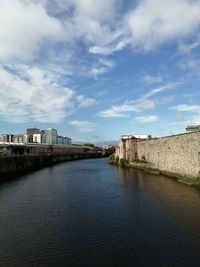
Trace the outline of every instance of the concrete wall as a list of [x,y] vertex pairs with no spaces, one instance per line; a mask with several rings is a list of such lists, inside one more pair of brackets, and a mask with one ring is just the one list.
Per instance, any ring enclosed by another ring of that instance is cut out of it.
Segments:
[[152,164],[152,167],[168,172],[178,174],[183,176],[196,177],[200,177],[200,132],[195,132],[193,133],[188,133],[175,136],[171,136],[158,139],[149,140],[138,142],[138,154],[139,160],[144,160],[144,159]]

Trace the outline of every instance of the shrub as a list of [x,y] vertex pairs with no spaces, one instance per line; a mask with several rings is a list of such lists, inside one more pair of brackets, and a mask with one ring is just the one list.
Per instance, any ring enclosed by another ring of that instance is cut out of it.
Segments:
[[115,163],[115,154],[111,154],[109,157],[109,162],[114,163]]
[[123,167],[128,166],[130,165],[130,161],[128,160],[124,160],[126,159],[121,158],[119,164],[119,165]]
[[119,157],[117,157],[119,156],[115,157],[115,163],[118,164],[119,164]]

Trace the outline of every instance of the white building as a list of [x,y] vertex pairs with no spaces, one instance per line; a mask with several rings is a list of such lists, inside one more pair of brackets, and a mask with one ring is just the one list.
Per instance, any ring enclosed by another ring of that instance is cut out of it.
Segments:
[[24,134],[23,137],[23,143],[28,143],[29,141],[29,136],[26,134]]
[[72,143],[72,139],[66,136],[61,137],[63,138],[63,144],[66,145],[71,145]]
[[15,143],[24,143],[24,134],[16,134],[15,136],[14,134],[13,141]]
[[10,142],[8,143],[13,142],[13,135],[11,134],[1,134],[0,137],[0,142]]
[[41,144],[45,143],[45,135],[42,131],[41,133],[33,134],[33,143],[37,143]]

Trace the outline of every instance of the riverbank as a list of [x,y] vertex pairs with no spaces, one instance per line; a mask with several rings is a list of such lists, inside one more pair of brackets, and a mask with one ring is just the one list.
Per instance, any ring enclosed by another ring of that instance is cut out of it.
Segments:
[[12,178],[13,176],[17,176],[38,170],[43,168],[46,167],[52,166],[59,163],[68,161],[86,159],[102,157],[100,156],[102,155],[85,153],[86,154],[62,154],[30,155],[26,156],[24,155],[14,156],[0,157],[0,180],[3,180],[8,178]]
[[112,156],[112,157],[109,158],[109,163],[123,167],[139,169],[151,174],[156,175],[163,175],[173,179],[177,180],[177,182],[183,183],[187,185],[192,186],[200,187],[200,177],[198,177],[184,176],[177,173],[169,172],[159,169],[154,167],[151,163],[143,161],[134,161],[130,162],[126,160],[120,159],[122,160],[118,160]]

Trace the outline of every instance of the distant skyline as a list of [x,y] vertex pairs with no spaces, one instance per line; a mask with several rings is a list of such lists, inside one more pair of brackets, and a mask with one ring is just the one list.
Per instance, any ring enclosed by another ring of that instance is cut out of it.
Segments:
[[0,17],[0,133],[23,133],[27,128],[36,127],[41,129],[50,128],[56,128],[60,134],[70,136],[73,141],[94,142],[101,142],[112,140],[118,140],[121,134],[149,134],[153,136],[161,136],[180,133],[184,132],[187,125],[200,124],[200,15],[200,0],[105,0],[1,0]]

